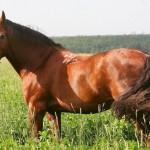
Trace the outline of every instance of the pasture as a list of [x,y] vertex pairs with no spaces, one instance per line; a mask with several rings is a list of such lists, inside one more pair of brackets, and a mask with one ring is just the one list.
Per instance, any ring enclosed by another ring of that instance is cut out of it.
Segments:
[[62,135],[63,137],[59,143],[53,136],[53,142],[49,133],[49,126],[53,127],[53,124],[49,124],[45,117],[44,122],[44,130],[41,134],[40,139],[36,139],[30,140],[30,134],[29,123],[27,113],[27,108],[22,96],[21,81],[19,77],[11,66],[6,59],[2,59],[0,65],[0,149],[5,150],[12,149],[16,150],[21,149],[21,150],[25,149],[37,150],[35,149],[49,150],[47,149],[56,150],[117,150],[138,150],[136,149],[144,150],[148,149],[144,143],[141,137],[135,130],[133,124],[124,121],[123,119],[121,120],[116,119],[112,114],[111,111],[104,112],[97,114],[92,114],[88,115],[78,114],[62,113]]

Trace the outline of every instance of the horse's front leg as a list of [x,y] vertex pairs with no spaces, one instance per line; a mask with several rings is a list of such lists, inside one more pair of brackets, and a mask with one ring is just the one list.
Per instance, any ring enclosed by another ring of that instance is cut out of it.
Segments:
[[51,122],[53,121],[54,125],[53,128],[50,128],[50,134],[58,138],[61,138],[61,112],[51,113],[47,112],[46,115],[50,123]]
[[43,129],[43,120],[45,113],[44,111],[43,111],[39,108],[32,106],[28,106],[28,115],[30,123],[30,130],[32,139],[34,137],[39,137],[39,131],[42,131]]

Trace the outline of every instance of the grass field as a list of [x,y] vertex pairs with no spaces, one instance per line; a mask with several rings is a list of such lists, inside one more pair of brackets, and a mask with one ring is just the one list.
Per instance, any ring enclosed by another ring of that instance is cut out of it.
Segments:
[[51,141],[51,138],[49,134],[49,125],[46,119],[44,121],[44,130],[41,134],[40,139],[36,139],[32,140],[30,138],[28,117],[27,116],[27,108],[22,96],[21,81],[19,77],[11,66],[6,59],[2,59],[0,65],[0,150],[37,150],[35,149],[42,150],[138,150],[136,149],[144,150],[148,149],[143,142],[140,135],[135,132],[134,126],[130,123],[125,122],[122,118],[120,121],[113,116],[112,117],[111,111],[103,112],[104,113],[86,115],[80,114],[76,114],[62,113],[62,135],[63,137],[59,144],[56,140]]

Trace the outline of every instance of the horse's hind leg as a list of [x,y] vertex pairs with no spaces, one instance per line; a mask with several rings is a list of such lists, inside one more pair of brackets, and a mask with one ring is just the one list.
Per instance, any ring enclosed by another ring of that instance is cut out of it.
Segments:
[[[150,141],[148,137],[147,137],[142,133],[143,140],[146,144],[149,148],[150,146]],[[140,133],[142,130],[139,123],[136,121],[134,121],[134,125],[135,125],[137,131]]]
[[47,112],[46,115],[50,123],[52,120],[54,124],[53,128],[50,128],[50,134],[54,136],[55,137],[56,135],[57,138],[61,138],[61,112],[57,113],[59,112],[53,113],[51,113]]
[[39,131],[42,131],[43,129],[43,120],[45,113],[44,111],[38,111],[40,110],[37,111],[35,107],[31,107],[29,108],[28,109],[28,115],[30,123],[30,127],[31,137],[39,137]]

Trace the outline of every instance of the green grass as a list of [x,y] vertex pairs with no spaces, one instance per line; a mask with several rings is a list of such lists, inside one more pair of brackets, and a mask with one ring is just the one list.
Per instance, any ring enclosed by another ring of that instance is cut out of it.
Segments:
[[30,138],[28,117],[27,114],[27,108],[22,96],[21,81],[19,77],[11,66],[6,59],[2,59],[0,65],[0,150],[42,150],[90,150],[138,150],[136,149],[144,150],[148,149],[141,139],[140,135],[135,132],[134,126],[130,123],[128,123],[123,120],[119,120],[112,116],[111,111],[103,112],[104,113],[86,115],[80,114],[76,114],[62,113],[62,133],[63,139],[59,142],[56,140],[51,141],[49,133],[48,123],[46,119],[44,119],[44,130],[41,134],[40,139],[36,139],[32,140]]

